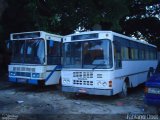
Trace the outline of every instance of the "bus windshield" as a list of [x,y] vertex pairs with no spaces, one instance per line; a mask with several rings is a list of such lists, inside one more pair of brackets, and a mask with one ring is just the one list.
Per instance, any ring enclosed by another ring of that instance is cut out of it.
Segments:
[[110,40],[93,40],[91,41],[84,41],[76,42],[64,43],[63,49],[64,59],[64,64],[63,64],[65,68],[91,68],[93,69],[98,68],[96,69],[101,68],[108,69],[112,67],[113,66],[112,59],[112,53],[111,44]]
[[44,55],[45,56],[44,52],[45,54],[45,49],[44,40],[42,39],[34,39],[30,40],[13,40],[12,43],[12,57],[11,62],[14,63],[20,63],[35,64],[44,64],[45,60],[45,59]]

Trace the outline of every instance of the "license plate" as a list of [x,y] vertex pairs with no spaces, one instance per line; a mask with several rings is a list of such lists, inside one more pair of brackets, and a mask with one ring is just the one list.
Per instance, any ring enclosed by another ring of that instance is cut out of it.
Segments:
[[19,79],[18,78],[17,82],[24,83],[26,83],[27,79],[21,79],[23,78]]
[[84,89],[79,89],[78,91],[81,93],[85,93],[88,92]]

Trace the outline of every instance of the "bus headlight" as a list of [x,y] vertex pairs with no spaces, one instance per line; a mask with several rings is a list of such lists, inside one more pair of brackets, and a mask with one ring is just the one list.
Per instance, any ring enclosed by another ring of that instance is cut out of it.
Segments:
[[97,85],[100,86],[106,87],[107,86],[107,82],[99,81],[98,80]]
[[40,77],[40,73],[32,73],[32,77],[35,78],[39,78]]
[[69,84],[70,82],[70,80],[68,79],[63,79],[63,83],[65,83]]
[[9,75],[12,76],[16,76],[16,72],[10,72]]
[[100,85],[102,85],[102,83],[103,82],[99,81],[97,83],[98,87]]
[[106,82],[103,82],[103,85],[104,87],[108,85],[107,84]]
[[70,80],[67,80],[67,83],[70,83]]

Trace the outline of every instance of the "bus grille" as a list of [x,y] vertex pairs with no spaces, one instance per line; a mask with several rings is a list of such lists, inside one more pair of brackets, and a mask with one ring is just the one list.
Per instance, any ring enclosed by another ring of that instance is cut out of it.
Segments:
[[16,75],[14,76],[25,77],[31,77],[31,73],[25,72],[16,72]]
[[13,67],[13,71],[16,72],[35,72],[35,68],[22,67]]
[[77,80],[73,80],[73,84],[76,85],[89,85],[93,86],[93,81],[89,81]]
[[93,78],[93,72],[73,72],[73,77],[84,78]]

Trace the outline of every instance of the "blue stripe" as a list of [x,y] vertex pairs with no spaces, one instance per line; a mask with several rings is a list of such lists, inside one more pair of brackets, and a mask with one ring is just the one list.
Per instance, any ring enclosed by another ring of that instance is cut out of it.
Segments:
[[57,65],[48,76],[46,79],[47,82],[49,79],[57,69],[61,69],[61,66]]
[[29,82],[27,83],[37,85],[38,84],[38,80],[31,79],[27,81]]

